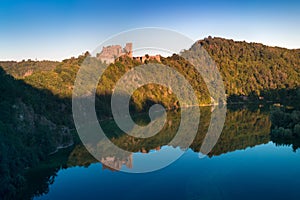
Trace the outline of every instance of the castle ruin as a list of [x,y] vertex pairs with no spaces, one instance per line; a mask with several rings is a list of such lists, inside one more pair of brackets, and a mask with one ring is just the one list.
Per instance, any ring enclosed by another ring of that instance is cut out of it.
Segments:
[[148,54],[147,54],[143,56],[133,57],[132,44],[133,43],[126,43],[125,47],[123,49],[121,45],[114,45],[103,47],[101,52],[97,54],[97,58],[103,62],[108,63],[106,64],[114,63],[116,59],[120,58],[121,57],[126,56],[132,59],[140,62],[143,63],[148,60],[155,60],[159,62],[160,62],[160,55],[149,56]]
[[103,62],[106,62],[107,64],[112,63],[116,60],[115,59],[121,56],[123,56],[125,55],[131,58],[132,58],[132,43],[126,43],[126,45],[123,49],[120,45],[113,45],[105,47],[104,46],[101,52],[97,54],[97,58]]

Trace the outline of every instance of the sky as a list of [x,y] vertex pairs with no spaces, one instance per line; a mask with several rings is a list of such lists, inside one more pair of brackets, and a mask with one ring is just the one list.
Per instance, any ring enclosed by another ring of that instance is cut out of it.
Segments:
[[289,48],[300,48],[300,1],[288,1],[264,0],[240,1],[234,0],[230,1],[196,0],[179,0],[165,1],[161,0],[147,1],[122,1],[104,0],[100,1],[84,0],[45,0],[41,1],[33,0],[0,0],[0,60],[21,60],[25,59],[50,60],[61,60],[82,54],[87,51],[92,51],[102,42],[111,36],[127,30],[145,27],[158,27],[170,29],[177,31],[195,40],[202,39],[208,36],[219,37],[250,42],[257,42],[272,46],[277,46]]

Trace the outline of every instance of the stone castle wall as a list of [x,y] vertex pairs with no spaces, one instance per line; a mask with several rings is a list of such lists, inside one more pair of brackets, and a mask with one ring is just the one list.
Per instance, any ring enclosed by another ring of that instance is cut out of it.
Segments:
[[101,52],[97,54],[97,58],[103,62],[110,63],[114,63],[116,59],[122,56],[127,56],[142,63],[145,63],[145,61],[150,60],[158,60],[156,61],[160,62],[160,55],[148,56],[150,55],[141,56],[137,57],[133,57],[132,44],[133,43],[126,43],[125,47],[123,48],[119,45],[113,45],[105,47],[104,46]]
[[108,63],[112,63],[116,60],[115,59],[121,56],[126,55],[130,57],[132,57],[132,43],[127,43],[125,47],[123,48],[119,45],[113,45],[105,47],[103,47],[101,52],[98,55],[97,53],[97,58],[102,61]]

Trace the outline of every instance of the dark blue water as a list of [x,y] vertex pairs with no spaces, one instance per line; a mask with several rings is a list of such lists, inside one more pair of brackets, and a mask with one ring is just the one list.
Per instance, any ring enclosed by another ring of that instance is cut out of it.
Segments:
[[[37,199],[257,199],[299,199],[300,193],[300,153],[292,151],[291,147],[284,146],[278,147],[270,141],[269,143],[224,154],[210,158],[206,157],[199,160],[198,153],[189,150],[178,160],[169,166],[161,170],[144,174],[130,174],[122,172],[103,170],[101,163],[96,163],[92,164],[88,167],[72,167],[67,169],[63,169],[58,172],[54,182],[50,187],[49,194],[34,198]],[[135,156],[133,154],[133,165]]]
[[[164,128],[162,132],[150,140],[133,140],[125,135],[119,135],[114,125],[107,121],[105,126],[107,131],[113,133],[112,141],[119,146],[128,142],[132,153],[129,157],[125,156],[114,162],[119,168],[112,169],[103,165],[92,157],[81,144],[54,155],[36,169],[32,169],[28,174],[28,188],[26,193],[36,200],[57,199],[129,199],[133,200],[174,199],[182,200],[187,199],[193,200],[220,199],[230,200],[251,199],[300,199],[300,155],[297,145],[293,147],[289,145],[284,146],[276,144],[270,137],[271,124],[269,110],[239,108],[228,110],[223,130],[216,145],[206,157],[199,159],[199,151],[209,123],[209,117],[203,119],[200,123],[198,134],[188,150],[177,160],[170,165],[160,170],[148,173],[133,174],[119,171],[125,168],[134,167],[141,157],[154,155],[157,151],[165,151],[174,152],[181,151],[179,147],[171,147],[165,144],[174,136],[171,128]],[[178,125],[179,120],[176,113],[167,118],[172,121],[172,125]],[[209,116],[210,110],[209,108],[204,116]],[[145,165],[151,165],[145,158]]]

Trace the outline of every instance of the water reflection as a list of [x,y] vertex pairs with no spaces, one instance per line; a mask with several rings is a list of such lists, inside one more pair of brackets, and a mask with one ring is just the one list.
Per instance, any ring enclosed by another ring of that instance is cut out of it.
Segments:
[[[168,112],[167,122],[164,126],[163,130],[153,137],[147,138],[135,138],[125,134],[111,121],[102,122],[102,126],[104,131],[113,143],[118,146],[134,153],[127,153],[117,156],[113,154],[109,155],[102,155],[102,168],[108,170],[114,170],[124,168],[130,168],[134,167],[136,161],[139,157],[153,154],[153,153],[169,149],[185,150],[184,146],[174,144],[167,146],[175,135],[180,122],[180,112]],[[256,145],[268,143],[270,139],[269,135],[270,131],[271,123],[269,119],[269,112],[258,109],[253,110],[242,108],[228,109],[223,131],[218,141],[212,150],[208,155],[210,157],[218,156],[222,154],[255,146]],[[25,192],[30,194],[26,196],[37,196],[48,192],[48,185],[53,183],[56,173],[59,169],[80,166],[87,167],[94,163],[98,162],[86,149],[83,145],[78,145],[73,148],[61,152],[55,155],[45,164],[41,166],[42,170],[38,168],[30,171],[29,177],[37,177],[36,179],[28,178],[29,186]],[[189,149],[196,153],[200,151],[203,142],[210,122],[210,118],[212,110],[210,107],[201,107],[201,117],[199,125],[199,129],[195,139]],[[145,116],[140,116],[133,118],[137,123],[142,125],[147,123],[149,119]],[[96,144],[99,146],[101,141]],[[100,147],[105,149],[105,146]]]
[[[218,141],[212,150],[208,155],[210,157],[237,150],[244,149],[248,147],[252,147],[256,145],[268,143],[270,138],[269,134],[271,125],[268,112],[263,111],[259,109],[252,111],[245,109],[239,109],[232,111],[228,111],[223,131]],[[108,136],[113,143],[121,148],[132,152],[153,154],[158,151],[161,151],[161,148],[166,146],[172,139],[176,133],[177,128],[180,122],[180,112],[170,112],[168,115],[167,122],[161,132],[154,136],[149,138],[135,138],[124,133],[111,121],[102,124],[106,133],[110,133]],[[209,107],[203,107],[201,110],[201,118],[197,135],[190,147],[195,152],[199,153],[206,134],[210,122],[211,108]],[[123,165],[129,168],[133,167],[135,163],[134,156],[130,153],[121,155],[113,153],[109,155],[101,155],[101,161],[104,165],[113,166],[120,170]],[[72,163],[71,166],[82,165],[86,166],[87,162],[86,158],[90,156],[83,146],[76,146],[69,158],[69,163]],[[135,119],[137,123],[142,124],[147,121],[147,117],[143,116]],[[169,149],[178,149],[185,150],[185,146],[175,145],[168,146]],[[89,159],[89,164],[96,162],[96,159]],[[105,149],[105,146],[101,146],[101,140],[97,146],[100,146]]]

